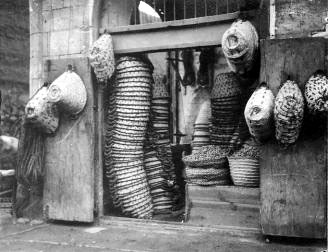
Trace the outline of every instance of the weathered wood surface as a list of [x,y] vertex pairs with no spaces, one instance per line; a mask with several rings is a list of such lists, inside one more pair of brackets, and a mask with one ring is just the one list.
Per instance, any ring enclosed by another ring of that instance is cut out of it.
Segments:
[[310,75],[319,69],[325,70],[326,66],[326,62],[325,58],[326,52],[326,41],[321,38],[304,38],[300,39],[295,39],[265,40],[261,41],[261,63],[260,80],[269,84],[270,88],[276,96],[279,87],[282,82],[286,81],[289,76],[299,84],[302,91],[304,91],[304,86]]
[[48,137],[46,141],[45,170],[44,201],[44,213],[46,218],[56,220],[91,222],[93,221],[94,197],[94,147],[95,143],[94,128],[94,97],[91,77],[91,73],[87,58],[75,58],[70,59],[51,60],[48,75],[51,82],[66,70],[67,64],[72,64],[75,68],[76,73],[81,77],[86,87],[88,97],[87,104],[84,110],[76,120],[61,114],[59,129],[53,137]]
[[260,232],[260,209],[260,192],[259,188],[241,188],[233,186],[215,186],[207,187],[186,184],[186,211],[188,223],[205,226],[220,227],[226,227],[249,230]]
[[[272,141],[263,146],[261,158],[261,224],[263,233],[269,235],[289,236],[313,238],[326,238],[326,205],[327,199],[326,186],[327,148],[325,122],[319,121],[311,121],[306,114],[302,132],[296,144],[285,149],[279,146],[276,141]],[[298,82],[303,92],[305,82],[313,72],[319,69],[326,69],[325,57],[326,53],[326,42],[322,39],[307,39],[272,40],[261,42],[262,59],[261,64],[261,81],[266,81],[276,95],[280,84],[286,80],[288,75]]]
[[287,0],[275,0],[275,20],[273,20],[275,23],[275,34],[277,38],[288,37],[305,37],[309,36],[313,32],[323,29],[325,24],[325,20],[324,20],[327,15],[328,6],[326,0],[312,0],[314,1],[304,0],[293,1]]

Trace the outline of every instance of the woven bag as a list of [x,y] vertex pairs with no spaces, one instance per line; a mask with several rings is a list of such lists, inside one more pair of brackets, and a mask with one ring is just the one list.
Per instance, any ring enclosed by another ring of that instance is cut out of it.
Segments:
[[255,137],[255,139],[261,142],[269,138],[273,131],[273,118],[274,100],[274,96],[272,92],[267,85],[261,85],[252,95],[248,101],[245,108],[244,114],[249,131],[251,135]]
[[259,38],[255,28],[249,21],[238,20],[231,25],[231,27],[223,34],[222,41],[222,46],[223,52],[227,60],[228,64],[232,71],[241,74],[248,72],[252,69],[258,51],[259,43]]
[[309,78],[305,85],[305,97],[307,105],[309,109],[310,113],[314,114],[318,112],[327,112],[328,110],[328,79],[323,72],[319,71],[318,71]]
[[301,91],[298,86],[296,82],[289,80],[283,84],[278,93],[275,100],[274,112],[275,128],[275,134],[276,138],[281,144],[288,145],[294,143],[297,139],[299,135],[302,125],[304,110],[304,100]]
[[236,95],[240,95],[242,92],[237,76],[234,72],[230,72],[226,73],[221,73],[217,75],[215,79],[213,88],[211,92],[211,99],[216,98],[231,97]]
[[71,115],[76,115],[80,113],[84,108],[86,104],[87,100],[87,94],[85,86],[81,78],[74,72],[73,72],[71,67],[69,67],[68,71],[65,72],[56,79],[53,82],[49,87],[48,96],[50,101],[57,104],[61,111],[63,111]]
[[115,70],[115,61],[113,48],[113,44],[111,35],[108,34],[104,34],[100,36],[100,37],[91,47],[89,53],[90,64],[93,68],[97,79],[100,82],[104,82],[112,76]]
[[25,108],[26,121],[42,131],[49,134],[54,133],[58,127],[59,121],[59,116],[57,106],[52,103],[49,99],[48,94],[48,89],[46,86],[42,86],[36,93],[28,102]]

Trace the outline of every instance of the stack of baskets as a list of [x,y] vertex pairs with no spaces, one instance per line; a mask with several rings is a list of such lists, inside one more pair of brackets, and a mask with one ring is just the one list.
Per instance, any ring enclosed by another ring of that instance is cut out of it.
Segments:
[[142,218],[152,218],[153,209],[152,200],[144,166],[144,152],[143,148],[150,114],[151,98],[151,87],[153,82],[151,65],[141,58],[126,56],[118,59],[116,67],[117,71],[116,80],[112,87],[109,107],[106,136],[105,151],[105,159],[106,173],[112,193],[115,205],[120,207],[124,213],[133,217]]
[[194,125],[194,129],[192,145],[192,151],[196,151],[203,146],[209,145],[210,143],[209,121],[210,113],[210,106],[211,105],[206,102],[204,102],[201,106],[196,120]]
[[259,153],[259,149],[257,145],[253,143],[248,143],[246,142],[241,149],[236,152],[230,156],[228,158],[230,168],[230,172],[232,180],[234,185],[238,186],[251,187],[259,187],[260,179],[260,174]]
[[217,75],[211,94],[211,108],[212,112],[211,123],[211,144],[218,145],[224,148],[228,148],[233,150],[239,148],[243,142],[247,138],[249,134],[243,113],[243,110],[245,102],[243,90],[236,76],[232,71],[228,73],[222,73]]
[[150,183],[151,192],[157,194],[157,197],[153,197],[154,207],[154,211],[157,213],[163,213],[171,211],[174,207],[174,196],[177,196],[178,192],[175,192],[176,184],[176,177],[175,168],[172,159],[171,143],[169,131],[170,105],[170,98],[167,85],[164,81],[164,79],[157,75],[154,81],[151,104],[151,118],[148,133],[151,148],[149,153],[156,153],[156,158],[161,162],[161,166],[158,167],[158,172],[162,173],[161,179],[163,183],[160,189],[152,186],[152,183]]
[[230,184],[230,174],[227,159],[227,152],[223,150],[218,146],[209,145],[202,147],[191,155],[183,157],[183,160],[186,166],[186,179],[188,183],[202,186],[219,185],[226,185]]
[[162,214],[167,213],[171,211],[174,205],[172,191],[168,182],[166,174],[162,163],[158,157],[156,151],[150,151],[145,154],[144,158],[145,168],[146,172],[153,204],[154,214]]
[[275,100],[274,114],[276,134],[276,139],[282,144],[286,146],[293,143],[298,139],[302,125],[304,112],[304,100],[301,91],[298,86],[296,82],[289,80],[283,84],[278,93]]

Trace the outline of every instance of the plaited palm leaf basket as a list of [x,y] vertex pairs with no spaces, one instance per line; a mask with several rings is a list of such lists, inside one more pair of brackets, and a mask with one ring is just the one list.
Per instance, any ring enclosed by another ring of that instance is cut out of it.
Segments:
[[274,130],[273,116],[274,100],[274,96],[272,92],[266,84],[262,84],[259,88],[256,89],[248,101],[246,105],[244,113],[247,125],[250,133],[254,138],[260,142],[267,140],[272,134]]
[[260,174],[259,153],[260,153],[258,144],[254,140],[250,139],[251,140],[246,141],[240,150],[237,151],[228,157],[230,172],[233,183],[237,186],[252,187],[259,187],[260,179]]

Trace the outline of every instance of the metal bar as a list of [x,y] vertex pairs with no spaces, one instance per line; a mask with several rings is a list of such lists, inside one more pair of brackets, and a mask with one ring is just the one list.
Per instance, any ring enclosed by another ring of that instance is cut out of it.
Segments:
[[166,20],[166,0],[163,0],[164,16],[164,23]]
[[197,0],[194,0],[194,16],[196,19],[197,15]]
[[229,0],[226,0],[226,13],[229,13]]
[[207,0],[204,0],[205,16],[207,16]]
[[184,4],[183,8],[184,14],[184,19],[186,19],[186,0],[184,0]]
[[173,5],[174,3],[173,10],[174,16],[174,20],[176,20],[176,0],[174,0]]
[[218,0],[216,0],[216,15],[218,15]]
[[137,0],[135,0],[134,3],[134,23],[136,26],[137,22]]

